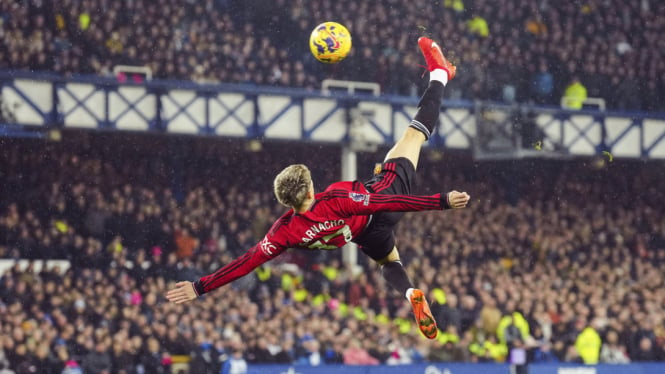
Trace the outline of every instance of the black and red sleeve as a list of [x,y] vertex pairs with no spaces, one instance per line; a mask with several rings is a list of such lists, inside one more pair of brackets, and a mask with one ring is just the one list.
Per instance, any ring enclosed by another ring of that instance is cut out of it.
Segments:
[[247,274],[262,264],[270,260],[281,253],[285,249],[272,244],[265,238],[264,240],[251,248],[243,255],[238,257],[228,264],[219,269],[213,273],[203,277],[194,282],[194,288],[198,296],[223,286]]
[[341,190],[335,190],[330,193],[336,198],[341,210],[348,214],[366,215],[381,211],[405,212],[433,210],[440,210],[450,208],[447,198],[447,194],[421,195],[394,195],[370,193],[364,193]]

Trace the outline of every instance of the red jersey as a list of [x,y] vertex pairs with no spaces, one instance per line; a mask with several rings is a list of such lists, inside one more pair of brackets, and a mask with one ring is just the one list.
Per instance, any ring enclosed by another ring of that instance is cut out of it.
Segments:
[[380,211],[403,212],[431,210],[441,210],[447,207],[446,194],[438,194],[426,196],[377,194],[368,192],[361,182],[338,182],[331,185],[323,192],[315,195],[315,200],[307,212],[300,214],[291,209],[277,220],[262,240],[251,248],[244,254],[212,274],[205,276],[194,282],[194,288],[199,295],[209,292],[245,275],[262,264],[291,248],[332,250],[341,247],[362,233],[369,223],[372,214]]

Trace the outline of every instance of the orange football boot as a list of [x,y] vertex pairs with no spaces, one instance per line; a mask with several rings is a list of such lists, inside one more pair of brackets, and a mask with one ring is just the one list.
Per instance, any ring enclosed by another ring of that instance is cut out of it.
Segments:
[[437,324],[433,317],[429,306],[423,292],[419,289],[414,289],[410,297],[410,302],[412,306],[416,322],[423,335],[429,339],[433,339],[437,336],[438,330]]

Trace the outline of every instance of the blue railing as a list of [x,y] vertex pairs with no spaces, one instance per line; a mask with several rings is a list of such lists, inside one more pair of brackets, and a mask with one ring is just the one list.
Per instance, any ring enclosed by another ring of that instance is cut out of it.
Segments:
[[314,367],[306,366],[270,365],[249,365],[248,374],[334,374],[338,373],[353,374],[455,374],[510,374],[510,366],[502,364],[470,364],[452,363],[450,364],[420,364],[387,366],[389,365],[365,366],[339,365],[327,365]]
[[334,374],[338,373],[353,374],[485,374],[517,374],[521,373],[536,374],[659,374],[665,373],[665,364],[659,363],[626,364],[614,365],[605,364],[597,365],[562,364],[532,364],[522,368],[517,368],[507,364],[431,363],[433,364],[421,364],[388,366],[384,365],[374,366],[327,365],[314,367],[304,366],[272,365],[249,365],[248,374]]
[[[417,98],[407,97],[332,94],[328,95],[302,89],[231,84],[204,85],[188,82],[157,80],[140,83],[122,83],[110,78],[86,76],[65,78],[51,74],[0,71],[0,90],[2,105],[0,135],[25,134],[40,134],[48,130],[78,128],[239,137],[254,139],[279,139],[326,142],[352,142],[390,145],[403,132],[416,112]],[[641,158],[665,158],[665,115],[652,113],[626,113],[592,110],[570,111],[559,108],[509,105],[462,101],[446,101],[441,109],[441,126],[429,143],[433,147],[473,150],[478,157],[535,157],[588,156],[610,154],[614,157]]]

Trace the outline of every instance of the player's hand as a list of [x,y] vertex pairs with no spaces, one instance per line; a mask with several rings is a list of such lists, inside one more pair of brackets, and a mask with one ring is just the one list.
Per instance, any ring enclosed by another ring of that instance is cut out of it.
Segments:
[[458,209],[465,208],[470,200],[470,196],[465,192],[459,192],[455,190],[449,192],[447,197],[449,205],[451,209]]
[[175,284],[175,288],[172,289],[167,292],[166,296],[168,300],[177,304],[182,304],[198,298],[194,288],[193,282],[187,281],[182,281]]

